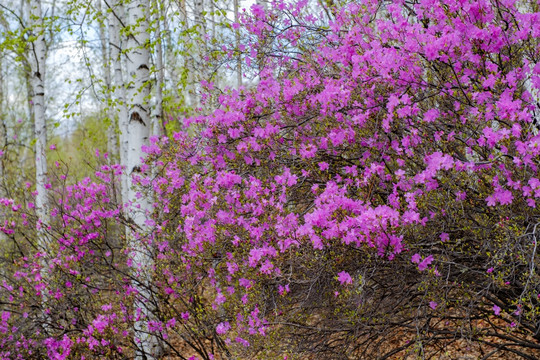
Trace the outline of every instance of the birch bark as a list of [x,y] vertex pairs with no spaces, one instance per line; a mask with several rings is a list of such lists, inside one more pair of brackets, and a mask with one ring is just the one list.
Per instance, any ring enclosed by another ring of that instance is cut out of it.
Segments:
[[[4,55],[3,51],[0,51],[0,197],[6,197],[6,187],[4,162],[4,158],[7,145],[7,133],[6,122],[5,113],[6,115],[4,99],[6,93],[5,89],[4,72],[4,68],[2,59]],[[0,231],[0,246],[4,247],[7,246],[6,242],[7,236],[4,232]],[[4,268],[0,269],[0,274],[4,275]]]
[[[187,73],[187,82],[185,87],[185,91],[187,94],[186,99],[189,107],[194,108],[197,106],[198,101],[194,85],[195,81],[195,76],[194,76],[196,64],[196,55],[194,54],[190,56],[186,54],[184,62],[185,70]],[[189,30],[190,24],[187,11],[186,2],[185,0],[181,0],[180,5],[180,11],[183,18],[184,30]],[[198,24],[197,23],[197,14],[199,6],[198,3],[202,0],[195,0],[194,9],[195,14],[194,25]],[[186,48],[190,40],[189,37],[185,35],[181,37],[181,44]]]
[[[101,53],[103,68],[104,90],[104,94],[107,111],[107,116],[110,122],[107,131],[107,144],[110,161],[114,163],[119,156],[118,139],[116,132],[116,115],[112,106],[112,101],[111,93],[112,89],[110,51],[108,41],[109,38],[106,33],[107,28],[106,27],[105,18],[102,18],[102,20],[99,24],[99,32],[101,47]],[[96,6],[98,13],[102,14],[102,0],[96,0]]]
[[[240,34],[238,30],[236,30],[236,47],[239,54],[237,58],[237,86],[239,89],[242,85],[242,67],[240,51],[239,46],[240,48]],[[237,23],[239,22],[239,0],[233,0],[234,12],[234,22]]]
[[[0,51],[0,152],[1,150],[0,157],[0,197],[5,197],[4,184],[4,167],[3,154],[7,141],[7,134],[5,122],[4,105],[5,84],[4,79],[3,63],[2,59],[4,55],[3,51]],[[2,232],[0,232],[0,240],[5,239],[5,234]]]
[[147,322],[152,319],[152,306],[151,277],[152,257],[144,245],[144,239],[148,230],[146,223],[147,218],[152,209],[149,197],[139,193],[139,189],[135,188],[134,178],[138,176],[145,176],[142,172],[144,154],[141,147],[148,145],[151,125],[150,113],[148,104],[150,93],[150,75],[149,71],[150,57],[150,39],[148,19],[149,0],[132,0],[127,6],[127,24],[129,28],[127,35],[127,51],[126,55],[128,80],[126,92],[128,112],[127,134],[122,134],[128,136],[127,142],[128,148],[126,161],[128,180],[127,198],[131,206],[130,217],[135,223],[137,231],[129,235],[130,243],[135,274],[136,279],[132,281],[132,286],[137,290],[138,296],[135,302],[135,317],[134,332],[138,346],[137,359],[153,359],[159,356],[160,349],[156,338],[148,333]]
[[[118,119],[118,127],[120,131],[120,140],[119,155],[121,164],[127,164],[128,142],[128,111],[126,105],[126,97],[121,55],[122,46],[120,33],[121,29],[125,24],[125,14],[123,4],[119,1],[113,1],[108,17],[109,29],[109,34],[110,57],[113,69],[114,81],[113,86],[114,90],[113,92],[118,113],[113,115],[113,119]],[[128,191],[128,175],[123,171],[121,182],[121,191],[122,201],[126,202],[128,198],[127,189]]]
[[163,135],[163,93],[164,79],[163,56],[163,52],[161,30],[161,21],[162,5],[159,0],[154,2],[155,10],[155,16],[154,20],[155,26],[155,55],[156,87],[155,102],[152,119],[152,125],[153,129],[152,134],[159,137]]
[[30,83],[31,87],[30,100],[34,122],[35,148],[36,188],[37,193],[36,198],[36,210],[39,218],[38,243],[41,249],[45,249],[48,242],[45,229],[48,219],[48,206],[46,185],[47,183],[47,165],[46,154],[47,132],[45,113],[45,87],[44,82],[46,70],[46,45],[44,35],[41,0],[33,0],[28,3],[26,8],[30,29],[30,33],[33,40],[29,45],[28,61],[30,66]]
[[[172,88],[167,88],[167,92],[173,95],[176,100],[181,99],[182,90],[183,86],[180,86],[181,80],[181,76],[178,71],[179,63],[177,59],[175,51],[177,51],[176,45],[171,34],[171,32],[168,20],[167,9],[165,6],[161,6],[161,11],[162,23],[163,27],[161,40],[165,50],[164,55],[165,65],[163,70],[166,77],[170,82]],[[184,18],[183,12],[181,14],[182,18]]]

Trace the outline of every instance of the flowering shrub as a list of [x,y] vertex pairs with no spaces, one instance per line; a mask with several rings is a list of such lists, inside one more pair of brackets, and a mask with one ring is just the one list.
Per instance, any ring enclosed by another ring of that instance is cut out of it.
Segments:
[[[243,59],[260,77],[254,88],[230,89],[220,96],[215,111],[186,120],[186,130],[153,142],[146,150],[154,174],[140,178],[141,196],[154,196],[154,212],[147,214],[147,228],[137,230],[115,197],[114,184],[121,168],[104,167],[95,180],[60,189],[49,226],[51,248],[31,249],[31,238],[4,284],[2,297],[9,305],[2,315],[0,348],[5,358],[27,358],[41,354],[52,358],[118,356],[137,347],[137,339],[130,341],[132,323],[144,313],[131,305],[144,303],[154,314],[146,329],[161,339],[167,350],[181,357],[179,338],[203,359],[229,355],[278,357],[290,351],[301,358],[390,357],[414,353],[433,358],[465,342],[484,357],[500,351],[534,360],[540,347],[538,307],[540,295],[537,252],[539,135],[536,128],[540,79],[540,15],[537,2],[435,0],[385,2],[365,0],[308,11],[308,2],[275,2],[271,10],[254,5],[242,21],[249,38]],[[7,219],[2,230],[16,240],[33,220],[10,200],[4,200]],[[122,226],[131,227],[154,260],[153,264],[137,264],[128,243],[122,240]],[[148,290],[151,296],[135,303],[134,280],[153,278]]]

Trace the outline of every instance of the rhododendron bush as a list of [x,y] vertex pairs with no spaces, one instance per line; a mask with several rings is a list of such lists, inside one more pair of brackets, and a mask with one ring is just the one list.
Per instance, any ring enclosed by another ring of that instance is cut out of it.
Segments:
[[[255,5],[242,16],[246,42],[241,48],[247,76],[255,75],[254,86],[217,92],[210,81],[203,83],[208,104],[217,103],[213,111],[185,120],[183,130],[161,139],[154,138],[146,149],[148,168],[139,173],[140,195],[153,198],[154,206],[142,230],[129,217],[138,210],[122,204],[116,196],[121,167],[104,165],[93,179],[69,186],[60,178],[51,182],[55,192],[50,224],[40,224],[29,200],[22,205],[3,198],[3,231],[12,241],[3,275],[0,353],[6,358],[129,358],[139,343],[131,328],[141,317],[169,355],[181,358],[332,358],[403,358],[408,355],[436,358],[459,348],[485,358],[505,352],[511,358],[537,359],[540,351],[540,284],[537,249],[540,144],[538,132],[540,73],[540,10],[537,1],[364,1],[317,6],[304,2],[275,1],[268,9]],[[151,266],[138,265],[124,228],[128,227],[154,260]],[[46,249],[34,248],[33,225],[46,227],[51,245]],[[141,300],[134,281],[148,287],[148,295]]]

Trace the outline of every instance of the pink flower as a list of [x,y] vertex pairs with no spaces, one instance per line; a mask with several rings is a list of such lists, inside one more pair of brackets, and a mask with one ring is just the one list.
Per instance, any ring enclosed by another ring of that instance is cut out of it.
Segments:
[[283,295],[289,292],[290,291],[289,286],[288,284],[284,286],[280,285],[278,286],[278,290],[280,295]]
[[218,292],[218,293],[215,299],[215,303],[219,305],[224,303],[226,301],[226,297],[224,296],[222,292]]
[[507,190],[500,189],[494,192],[494,194],[487,197],[486,200],[488,206],[495,206],[498,202],[502,205],[507,205],[512,203],[513,199],[513,195],[511,191]]
[[176,323],[176,319],[174,317],[172,318],[171,319],[167,321],[166,326],[168,328],[174,327]]
[[495,305],[493,306],[493,310],[495,314],[496,315],[498,315],[496,316],[500,315],[501,309],[499,306]]
[[437,309],[435,308],[439,305],[434,301],[430,301],[429,305],[431,309]]
[[219,324],[218,324],[216,328],[216,332],[221,335],[222,335],[228,332],[229,329],[231,328],[229,323],[227,322],[223,322]]
[[325,162],[320,162],[318,165],[321,171],[324,171],[328,169],[329,168],[329,164]]
[[425,258],[422,262],[419,263],[418,268],[420,271],[424,271],[431,263],[433,261],[433,257],[434,256],[430,255],[429,256]]
[[338,281],[342,284],[340,285],[348,284],[352,284],[352,279],[349,273],[343,271],[339,273],[338,274]]

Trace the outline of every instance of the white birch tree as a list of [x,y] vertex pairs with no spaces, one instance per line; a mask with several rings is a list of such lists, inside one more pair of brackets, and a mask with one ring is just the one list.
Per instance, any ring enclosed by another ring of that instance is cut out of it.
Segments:
[[[121,52],[122,48],[121,35],[121,30],[125,23],[125,14],[123,4],[119,1],[113,1],[109,4],[111,8],[108,14],[110,56],[113,69],[113,83],[116,113],[112,115],[114,119],[118,119],[118,127],[120,131],[120,140],[119,155],[121,164],[127,164],[128,148],[128,110],[126,104],[126,94],[122,64]],[[127,172],[123,172],[121,182],[121,191],[122,201],[127,201],[128,197],[127,191],[129,186]]]
[[38,234],[38,245],[43,248],[47,247],[47,239],[45,226],[48,222],[48,206],[46,185],[48,181],[47,178],[47,161],[46,156],[47,130],[45,112],[45,83],[44,83],[46,72],[46,44],[44,34],[44,24],[42,14],[42,7],[41,0],[30,0],[25,8],[27,13],[27,20],[29,24],[29,40],[27,58],[30,69],[30,101],[34,123],[35,140],[35,157],[36,179],[36,209],[39,220],[41,224]]
[[124,138],[121,143],[127,143],[128,147],[126,162],[126,168],[128,179],[127,199],[131,206],[130,217],[135,223],[137,230],[128,236],[133,256],[133,261],[136,278],[133,282],[133,287],[137,290],[138,296],[135,302],[135,320],[134,327],[135,337],[138,344],[137,359],[157,358],[160,351],[156,338],[148,333],[147,322],[152,318],[151,279],[152,257],[146,248],[144,242],[148,226],[146,221],[152,209],[150,198],[140,194],[134,179],[139,176],[143,176],[143,154],[142,147],[148,144],[151,127],[151,123],[149,103],[150,89],[150,33],[148,19],[150,2],[146,0],[132,0],[127,6],[127,50],[126,54],[127,66],[127,80],[126,95],[128,110],[127,132],[122,131],[121,137],[127,137],[127,142]]
[[162,5],[160,1],[155,1],[153,4],[155,8],[154,9],[155,45],[154,43],[155,53],[155,79],[156,77],[155,86],[155,94],[152,121],[152,135],[159,136],[163,135],[163,128],[162,124],[163,116],[163,97],[164,77],[163,56],[163,52],[161,30],[161,23]]
[[[110,158],[113,162],[119,156],[118,141],[118,137],[116,131],[116,114],[112,105],[112,98],[111,93],[112,89],[110,49],[109,44],[109,37],[106,33],[107,29],[106,24],[107,19],[103,17],[99,21],[99,33],[101,49],[101,53],[103,68],[104,94],[107,111],[107,116],[110,123],[107,130],[107,145]],[[96,8],[99,14],[102,14],[102,0],[96,0]]]
[[[236,71],[237,79],[237,86],[239,89],[242,85],[242,70],[241,57],[239,48],[240,42],[240,34],[238,30],[236,30],[236,44],[237,50],[239,54],[237,58],[237,67]],[[239,22],[239,0],[233,0],[234,16],[234,22],[237,23]]]

